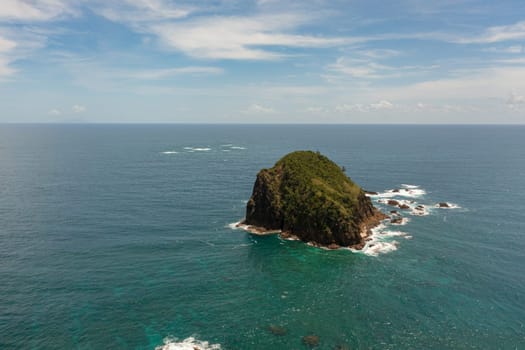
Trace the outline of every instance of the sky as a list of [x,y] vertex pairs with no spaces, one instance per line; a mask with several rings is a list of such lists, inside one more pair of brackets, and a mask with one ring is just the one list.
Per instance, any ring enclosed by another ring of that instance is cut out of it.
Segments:
[[345,0],[180,0],[0,0],[0,123],[348,123],[460,123],[525,124],[525,1],[440,0],[357,1]]

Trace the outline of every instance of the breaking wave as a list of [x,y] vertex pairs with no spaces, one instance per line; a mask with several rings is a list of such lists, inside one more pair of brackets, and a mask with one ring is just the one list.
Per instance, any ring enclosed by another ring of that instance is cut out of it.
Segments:
[[359,250],[352,248],[346,248],[355,253],[361,253],[370,256],[376,256],[387,253],[397,250],[399,242],[391,239],[394,237],[402,237],[408,235],[404,232],[400,231],[391,231],[387,230],[387,226],[384,222],[371,230],[371,235],[366,238],[365,245],[361,250]]
[[178,339],[168,337],[164,339],[164,344],[159,346],[155,347],[155,350],[217,350],[221,349],[220,344],[211,344],[206,341],[202,341],[198,340],[193,337],[189,337],[181,341],[177,340]]
[[442,202],[447,205],[445,206],[443,206],[442,203],[438,203],[434,205],[435,208],[444,209],[457,209],[461,208],[458,204],[447,202]]
[[211,151],[212,149],[208,147],[184,147],[184,149],[190,152],[204,152]]
[[[424,197],[427,193],[424,189],[417,185],[405,184],[401,184],[399,188],[391,189],[381,192],[367,192],[366,195],[379,204],[385,213],[389,212],[389,218],[383,220],[381,224],[371,230],[371,234],[365,239],[365,244],[362,249],[348,248],[340,248],[371,256],[376,256],[398,250],[399,242],[397,239],[402,238],[408,240],[413,238],[413,236],[405,232],[394,229],[394,226],[405,226],[412,220],[405,215],[420,217],[432,214],[435,208],[446,209],[462,208],[455,203],[445,202],[425,204]],[[253,228],[248,225],[243,225],[240,221],[228,225],[228,227],[235,230],[242,229],[253,233]],[[297,237],[286,235],[279,236],[283,240],[297,240]],[[315,244],[310,243],[309,245],[316,246]]]
[[164,154],[177,154],[180,152],[176,151],[164,151],[160,153]]

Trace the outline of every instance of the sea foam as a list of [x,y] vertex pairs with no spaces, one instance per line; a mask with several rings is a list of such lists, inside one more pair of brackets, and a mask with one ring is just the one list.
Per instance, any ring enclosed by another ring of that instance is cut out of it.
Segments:
[[461,208],[458,204],[447,202],[445,203],[449,206],[447,207],[442,207],[438,204],[440,203],[434,205],[434,207],[441,209],[456,209]]
[[204,152],[211,151],[212,149],[208,147],[184,147],[184,151],[185,150],[189,152]]
[[427,192],[423,189],[417,188],[400,188],[398,189],[390,189],[384,192],[380,193],[376,195],[371,195],[371,197],[389,198],[396,197],[401,197],[416,198],[424,196]]
[[198,340],[193,337],[189,337],[181,341],[173,338],[164,338],[164,344],[156,347],[155,350],[217,350],[221,349],[220,344],[211,344],[206,341],[202,341]]
[[366,238],[366,242],[364,247],[360,250],[353,248],[346,248],[355,253],[359,253],[367,255],[376,257],[380,254],[385,254],[397,250],[399,242],[391,238],[398,237],[402,237],[407,236],[407,233],[400,231],[393,231],[387,230],[388,226],[384,222],[371,230],[371,234]]

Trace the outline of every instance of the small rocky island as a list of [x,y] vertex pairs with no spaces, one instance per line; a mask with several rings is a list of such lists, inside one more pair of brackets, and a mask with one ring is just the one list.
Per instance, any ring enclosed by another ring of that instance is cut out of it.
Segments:
[[296,151],[285,156],[269,169],[262,169],[257,175],[252,195],[247,204],[245,221],[241,223],[249,231],[256,234],[280,233],[284,238],[296,238],[315,245],[335,249],[341,247],[351,247],[359,250],[364,246],[366,237],[370,234],[370,229],[379,224],[386,216],[374,207],[364,191],[349,178],[339,166],[318,152],[306,151]]

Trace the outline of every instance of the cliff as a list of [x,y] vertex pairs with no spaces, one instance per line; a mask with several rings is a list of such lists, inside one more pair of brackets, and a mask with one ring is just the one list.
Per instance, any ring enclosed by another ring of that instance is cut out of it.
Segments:
[[254,227],[257,232],[280,230],[284,236],[293,235],[304,241],[333,248],[340,246],[361,248],[364,243],[364,239],[372,227],[378,224],[385,216],[375,208],[363,190],[345,175],[341,168],[326,157],[317,152],[307,151],[298,151],[289,154],[281,159],[271,169],[262,169],[257,175],[252,195],[247,204],[245,224]]

